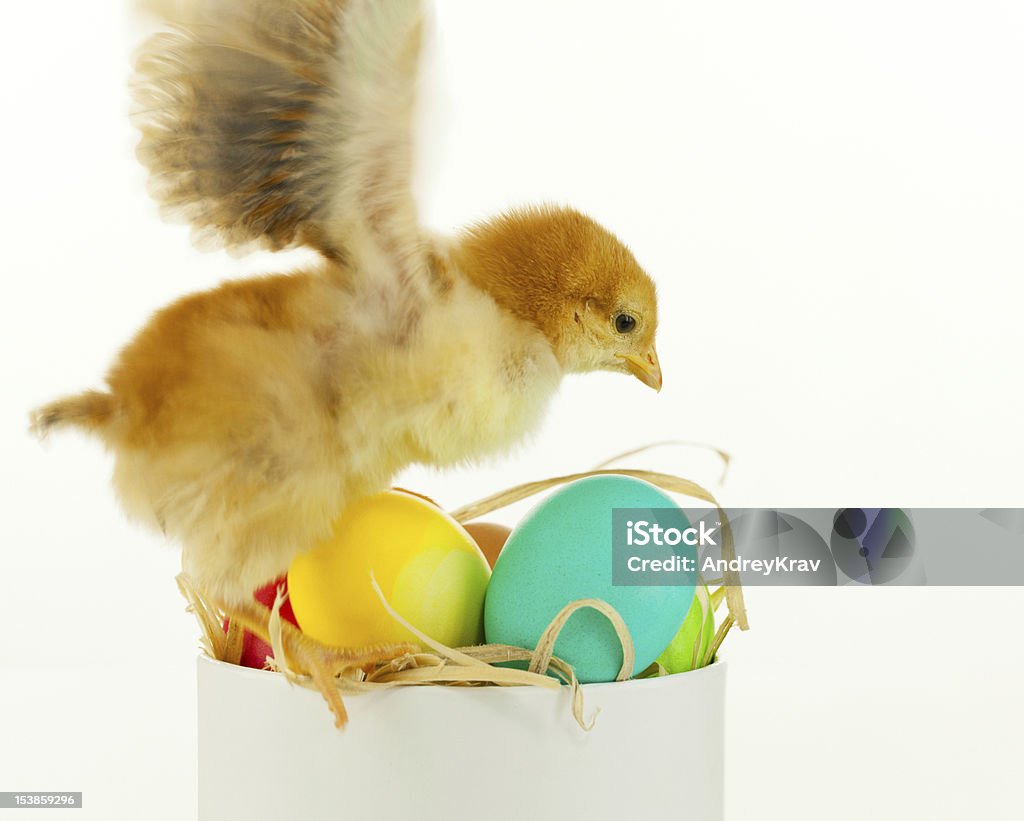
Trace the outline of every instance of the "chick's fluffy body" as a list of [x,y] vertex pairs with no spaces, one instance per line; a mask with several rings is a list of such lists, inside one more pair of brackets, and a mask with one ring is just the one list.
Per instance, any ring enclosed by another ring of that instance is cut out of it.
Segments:
[[183,545],[183,567],[198,588],[221,602],[244,604],[255,589],[286,571],[293,557],[325,537],[348,501],[387,488],[396,472],[413,462],[442,466],[502,451],[537,425],[564,372],[607,370],[633,374],[653,388],[662,384],[654,343],[657,322],[654,286],[625,246],[591,219],[568,208],[533,208],[510,212],[447,240],[421,227],[411,190],[413,112],[423,18],[420,0],[206,0],[142,47],[134,81],[140,157],[151,171],[151,190],[167,212],[190,220],[200,240],[233,248],[306,246],[321,253],[321,265],[302,272],[235,282],[181,300],[158,313],[121,354],[108,376],[108,388],[56,401],[36,412],[37,431],[71,424],[97,434],[115,454],[115,486],[129,514],[161,529]]
[[111,415],[100,433],[116,453],[115,486],[128,512],[182,541],[184,570],[217,595],[244,596],[286,569],[295,555],[324,537],[347,500],[387,488],[395,472],[413,462],[445,465],[504,449],[537,424],[562,374],[549,342],[533,325],[516,318],[453,270],[444,293],[429,302],[407,339],[383,338],[362,328],[351,297],[335,278],[317,271],[234,282],[184,299],[159,312],[122,354],[109,375]]

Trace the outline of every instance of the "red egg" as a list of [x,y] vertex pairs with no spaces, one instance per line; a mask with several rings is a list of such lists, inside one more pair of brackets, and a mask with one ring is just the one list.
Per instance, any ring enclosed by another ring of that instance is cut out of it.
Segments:
[[[239,665],[256,669],[264,669],[267,656],[273,657],[273,651],[271,645],[258,636],[246,630],[243,636],[241,657],[239,661]],[[255,591],[254,596],[257,602],[271,609],[275,600],[278,586],[283,586],[287,592],[287,575],[282,576]],[[290,600],[285,600],[280,609],[280,614],[283,619],[298,627],[292,608]],[[223,627],[226,633],[230,620],[225,618]]]

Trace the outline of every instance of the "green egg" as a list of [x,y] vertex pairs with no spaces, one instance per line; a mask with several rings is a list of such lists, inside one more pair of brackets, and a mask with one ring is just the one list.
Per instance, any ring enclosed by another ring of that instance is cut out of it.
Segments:
[[[607,475],[585,478],[560,489],[534,508],[513,531],[495,564],[485,599],[484,617],[486,641],[533,649],[549,623],[566,605],[578,599],[601,598],[617,610],[628,627],[635,651],[634,675],[647,668],[670,643],[679,630],[695,595],[692,576],[675,585],[612,585],[612,511],[617,508],[658,509],[679,507],[671,498],[653,485],[628,476]],[[622,647],[613,627],[604,615],[592,609],[578,610],[565,625],[554,647],[554,654],[572,664],[581,683],[614,681],[623,663]]]
[[701,662],[710,645],[715,633],[714,613],[706,586],[701,585],[697,590],[686,618],[673,640],[656,660],[669,674],[686,672],[701,666]]

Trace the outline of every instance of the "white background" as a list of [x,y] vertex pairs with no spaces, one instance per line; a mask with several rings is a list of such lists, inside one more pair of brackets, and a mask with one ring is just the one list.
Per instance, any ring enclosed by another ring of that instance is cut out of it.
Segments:
[[[1024,7],[1014,2],[755,2],[439,1],[426,87],[421,178],[424,221],[444,230],[524,200],[567,201],[589,211],[622,236],[659,283],[662,318],[659,345],[667,385],[661,396],[614,375],[570,378],[538,436],[502,462],[442,475],[417,470],[402,481],[453,506],[521,480],[587,467],[617,451],[666,437],[709,441],[734,453],[733,469],[722,487],[713,457],[691,449],[661,453],[646,462],[710,484],[727,505],[1023,506],[1022,306],[1024,298]],[[125,83],[137,34],[118,3],[9,3],[1,32],[3,297],[0,303],[4,389],[0,411],[3,517],[0,611],[0,790],[85,790],[85,819],[141,818],[140,803],[161,796],[145,817],[187,820],[195,809],[195,654],[198,633],[175,589],[176,550],[125,522],[109,490],[110,460],[93,441],[60,435],[43,448],[24,433],[32,405],[98,384],[114,354],[155,308],[226,277],[290,267],[294,261],[198,254],[185,228],[160,222],[134,158]],[[1018,818],[1024,678],[1018,589],[910,589],[748,590],[752,629],[731,636],[722,654],[730,664],[727,794],[730,819]]]

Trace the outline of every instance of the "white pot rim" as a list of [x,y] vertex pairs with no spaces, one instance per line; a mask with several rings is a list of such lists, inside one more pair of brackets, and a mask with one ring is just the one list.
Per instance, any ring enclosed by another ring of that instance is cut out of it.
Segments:
[[[727,667],[726,662],[717,659],[711,664],[699,669],[660,677],[613,682],[586,683],[581,685],[584,692],[594,693],[614,688],[616,693],[624,692],[627,687],[634,692],[670,689],[725,675]],[[475,694],[493,693],[495,698],[513,691],[518,697],[530,693],[537,696],[551,695],[542,688],[527,686],[459,686],[437,685],[409,685],[387,689],[392,694],[408,691],[423,693],[435,691],[471,691]],[[214,659],[201,651],[198,655],[198,664],[213,668],[224,674],[230,673],[243,679],[265,683],[268,676],[277,676],[286,683],[283,675],[269,670],[259,670]],[[372,693],[346,694],[345,699],[358,698]]]

